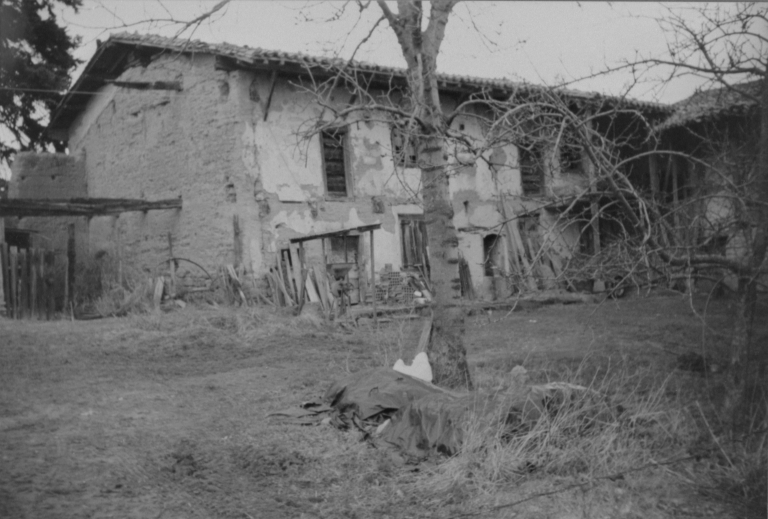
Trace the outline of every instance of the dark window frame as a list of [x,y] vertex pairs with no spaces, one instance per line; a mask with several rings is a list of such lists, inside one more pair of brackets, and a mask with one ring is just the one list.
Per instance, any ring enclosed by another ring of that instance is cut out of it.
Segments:
[[[320,141],[322,164],[323,178],[326,195],[332,198],[349,198],[352,192],[349,171],[348,142],[348,132],[346,128],[336,128],[320,132]],[[339,190],[338,171],[334,172],[329,180],[329,168],[332,167],[338,168],[339,161],[343,170],[344,182],[344,191]],[[338,157],[331,157],[338,149],[340,153]],[[331,144],[335,141],[335,145]]]
[[400,231],[401,265],[401,270],[406,271],[418,271],[429,277],[428,237],[426,223],[423,215],[405,215],[398,215],[398,223]]
[[393,162],[397,166],[407,168],[418,168],[418,154],[416,136],[413,131],[408,129],[407,125],[398,122],[391,124],[390,138]]
[[544,191],[545,181],[544,158],[543,150],[537,146],[527,146],[523,144],[518,146],[518,162],[521,178],[522,195],[541,195]]

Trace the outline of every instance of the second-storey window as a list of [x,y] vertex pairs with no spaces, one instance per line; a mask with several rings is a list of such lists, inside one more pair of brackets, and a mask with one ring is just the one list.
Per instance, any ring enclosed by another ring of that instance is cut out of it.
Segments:
[[407,125],[401,123],[397,123],[392,126],[391,134],[391,138],[393,159],[396,165],[401,167],[410,168],[417,167],[418,159],[417,155],[416,136],[414,129],[409,129]]
[[348,187],[345,154],[346,131],[343,129],[335,129],[322,132],[321,137],[322,141],[323,163],[326,191],[329,195],[343,197],[348,196]]
[[543,158],[540,150],[536,147],[531,147],[519,146],[519,164],[521,175],[522,190],[524,195],[537,195],[542,193],[544,185],[544,171]]

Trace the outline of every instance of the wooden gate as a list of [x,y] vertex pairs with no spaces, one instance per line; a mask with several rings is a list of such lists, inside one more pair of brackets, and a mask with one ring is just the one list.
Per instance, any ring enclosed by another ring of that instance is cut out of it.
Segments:
[[69,274],[67,255],[58,255],[54,252],[36,248],[17,248],[0,242],[0,304],[0,312],[4,311],[5,316],[17,319],[29,318],[36,319],[51,319],[57,311],[61,311],[69,299],[68,288],[70,284],[67,278]]

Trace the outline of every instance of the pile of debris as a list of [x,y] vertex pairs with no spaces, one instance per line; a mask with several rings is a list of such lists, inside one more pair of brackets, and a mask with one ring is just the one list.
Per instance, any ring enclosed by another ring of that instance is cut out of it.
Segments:
[[411,459],[423,459],[435,454],[452,455],[459,451],[468,425],[484,427],[510,435],[518,434],[530,429],[547,409],[552,401],[569,401],[574,393],[586,391],[585,387],[563,383],[554,383],[543,385],[529,385],[526,370],[519,365],[510,372],[509,388],[503,392],[454,392],[436,386],[419,377],[432,377],[425,353],[419,353],[412,366],[406,366],[399,360],[394,369],[380,368],[361,371],[331,384],[321,402],[307,402],[300,406],[270,414],[275,418],[298,424],[327,424],[340,428],[360,431],[365,439],[397,448]]

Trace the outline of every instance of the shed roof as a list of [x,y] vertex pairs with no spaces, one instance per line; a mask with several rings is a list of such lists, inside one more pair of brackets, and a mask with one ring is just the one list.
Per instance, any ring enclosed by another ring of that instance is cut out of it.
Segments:
[[[131,64],[131,51],[158,52],[169,51],[187,54],[209,54],[226,61],[234,68],[285,70],[299,73],[308,69],[315,73],[335,71],[344,66],[356,71],[380,77],[384,81],[393,79],[405,81],[405,69],[362,62],[320,57],[303,54],[239,46],[226,43],[214,44],[193,40],[127,33],[119,33],[100,43],[97,50],[76,82],[53,113],[49,127],[50,131],[65,130],[98,89],[108,82],[118,77]],[[460,75],[438,74],[438,81],[441,88],[450,91],[466,91],[533,92],[546,90],[543,86],[497,78],[484,78]],[[569,89],[559,89],[567,96],[575,100],[605,100],[625,106],[661,113],[670,110],[668,105]]]
[[662,130],[712,120],[723,116],[734,115],[743,115],[758,105],[762,80],[757,80],[733,85],[728,87],[722,87],[699,91],[687,98],[672,105],[674,109],[674,113],[657,127]]
[[374,224],[371,224],[322,233],[303,236],[301,237],[290,239],[290,243],[301,243],[314,240],[328,238],[350,236],[358,236],[366,232],[380,229],[381,225],[379,222]]

